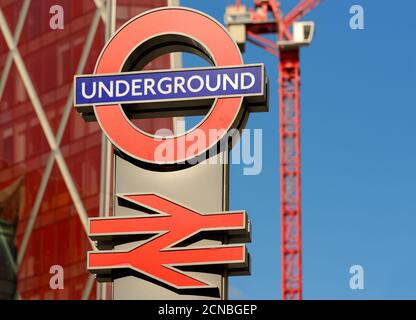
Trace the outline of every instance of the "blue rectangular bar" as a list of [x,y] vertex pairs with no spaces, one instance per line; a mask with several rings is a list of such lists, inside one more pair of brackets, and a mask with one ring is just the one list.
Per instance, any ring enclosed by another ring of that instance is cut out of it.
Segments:
[[264,84],[264,67],[261,63],[257,65],[247,65],[232,67],[219,67],[175,70],[131,72],[116,74],[75,76],[75,106],[105,105],[123,103],[156,102],[174,100],[201,99],[208,99],[220,97],[249,96],[263,96]]

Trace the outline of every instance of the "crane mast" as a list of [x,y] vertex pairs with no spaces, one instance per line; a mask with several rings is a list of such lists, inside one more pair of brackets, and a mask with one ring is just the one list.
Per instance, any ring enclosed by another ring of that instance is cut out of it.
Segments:
[[299,50],[296,48],[289,50],[284,50],[280,52],[279,70],[279,102],[280,106],[279,110],[280,122],[280,168],[281,202],[281,257],[282,279],[282,294],[284,299],[301,299],[302,295],[301,226],[301,190],[300,175],[301,171],[300,160],[300,95]]
[[[279,58],[278,72],[279,78],[280,156],[281,219],[281,262],[282,296],[283,300],[302,300],[302,250],[301,227],[301,175],[300,118],[300,82],[299,49],[310,44],[314,33],[314,22],[297,21],[319,4],[320,0],[301,0],[290,13],[284,17],[280,9],[280,2],[275,0],[254,0],[254,8],[248,9],[237,0],[235,4],[227,7],[225,17],[225,21],[231,35],[244,52],[246,41],[255,44],[275,56]],[[276,34],[276,43],[264,37],[265,34]]]

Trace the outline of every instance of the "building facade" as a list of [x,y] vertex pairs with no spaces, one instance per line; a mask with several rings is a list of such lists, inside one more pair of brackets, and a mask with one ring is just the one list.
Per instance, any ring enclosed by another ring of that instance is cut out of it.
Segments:
[[[65,0],[0,0],[0,230],[0,299],[92,299],[110,297],[108,293],[104,295],[86,269],[86,252],[92,249],[85,232],[87,217],[104,214],[102,204],[108,190],[103,185],[103,176],[108,181],[108,172],[101,165],[106,155],[101,131],[95,122],[86,123],[74,109],[72,92],[74,75],[92,73],[97,59],[104,45],[110,21],[115,19],[116,28],[132,17],[151,8],[169,5],[166,0],[87,0],[80,1]],[[149,132],[154,131],[161,127],[172,129],[172,119],[153,120],[135,120],[136,125]],[[57,11],[56,4],[63,8],[64,20],[63,29],[51,29],[51,19]],[[172,63],[171,55],[158,58],[149,64],[148,68],[167,68]],[[63,267],[63,288],[55,288],[61,283],[54,275],[59,274],[59,266]]]

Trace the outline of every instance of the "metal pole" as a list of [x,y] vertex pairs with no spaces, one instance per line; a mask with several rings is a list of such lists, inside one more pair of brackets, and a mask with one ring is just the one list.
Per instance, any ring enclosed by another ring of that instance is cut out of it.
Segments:
[[[183,117],[176,117],[174,118],[173,119],[173,133],[177,135],[184,133],[186,130],[185,123],[185,118]],[[177,69],[182,68],[182,53],[178,52],[175,52],[170,54],[170,68],[173,69]],[[168,0],[167,3],[168,6],[180,6],[180,0]]]
[[[113,158],[113,152],[111,144],[103,133],[101,139],[101,161],[100,184],[100,193],[99,216],[102,217],[110,216],[111,187],[111,183]],[[105,25],[105,43],[109,40],[115,31],[116,23],[116,0],[106,0],[105,7],[106,22]],[[97,283],[97,300],[106,300],[108,295],[107,291],[110,286],[106,283]]]

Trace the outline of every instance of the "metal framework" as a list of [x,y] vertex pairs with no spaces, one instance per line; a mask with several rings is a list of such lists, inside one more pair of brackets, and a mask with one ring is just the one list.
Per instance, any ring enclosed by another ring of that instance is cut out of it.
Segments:
[[296,49],[288,51],[281,51],[279,67],[280,135],[281,191],[281,209],[282,273],[282,292],[284,299],[302,299],[302,281],[301,272],[302,268],[301,259],[301,207],[300,160],[300,101],[299,60],[299,50]]
[[[281,197],[281,245],[282,299],[298,300],[302,299],[302,254],[301,231],[301,174],[300,155],[301,151],[300,144],[300,84],[299,47],[308,43],[304,42],[297,42],[289,28],[298,20],[308,13],[319,4],[321,0],[301,0],[293,10],[284,17],[281,11],[279,0],[254,0],[254,9],[250,9],[246,15],[241,17],[250,19],[244,23],[247,40],[279,58],[279,104],[280,126],[280,175]],[[265,38],[260,34],[277,34],[277,43]],[[240,12],[241,0],[236,0],[235,11]]]
[[[31,75],[19,50],[19,43],[24,27],[27,23],[29,8],[36,1],[24,0],[21,6],[14,30],[12,30],[7,20],[5,12],[0,5],[0,36],[5,39],[8,51],[3,68],[0,73],[0,101],[3,97],[7,82],[10,76],[13,64],[16,66],[18,74],[28,95],[43,133],[46,138],[49,148],[49,153],[34,200],[33,204],[29,210],[28,219],[23,233],[16,260],[12,256],[5,237],[0,233],[0,246],[5,246],[5,251],[15,272],[18,273],[22,266],[33,233],[45,196],[55,162],[60,172],[87,238],[87,229],[88,213],[75,183],[75,176],[71,172],[61,150],[65,132],[70,124],[70,117],[73,107],[73,90],[69,88],[68,95],[61,113],[56,134],[53,130],[52,124],[48,119],[46,109],[42,104],[39,93],[37,92]],[[115,29],[116,11],[116,0],[91,0],[95,11],[89,24],[83,44],[75,74],[82,74],[87,66],[88,59],[97,37],[102,36],[100,27],[102,22],[105,32],[105,40],[110,38]],[[99,209],[99,216],[105,216],[110,213],[111,189],[112,151],[111,145],[103,135],[101,146],[100,198]],[[81,299],[88,299],[95,284],[95,277],[89,274],[82,291]],[[107,299],[107,286],[97,285],[97,299]],[[179,5],[179,0],[168,0],[168,5]],[[91,249],[96,250],[94,243],[90,241]],[[175,61],[179,63],[178,57],[174,56]],[[17,292],[17,299],[22,298]]]
[[[51,149],[34,204],[31,210],[28,221],[19,250],[15,267],[17,273],[22,263],[27,247],[40,207],[52,170],[54,163],[56,162],[61,173],[79,217],[81,223],[87,235],[87,223],[88,215],[62,153],[60,147],[73,105],[73,90],[69,91],[68,97],[64,108],[56,135],[54,134],[43,107],[18,48],[18,44],[31,2],[31,0],[24,0],[13,36],[2,9],[0,7],[0,30],[5,40],[9,50],[5,65],[0,78],[0,99],[3,94],[6,82],[13,62],[16,66],[37,116],[50,148]],[[86,65],[88,56],[101,18],[104,24],[108,19],[106,15],[105,4],[105,0],[94,0],[96,7],[96,11],[93,17],[78,65],[76,73],[82,73]],[[82,297],[84,299],[88,299],[90,293],[95,279],[91,275],[87,281]],[[94,244],[90,242],[92,249],[96,249]],[[21,299],[18,293],[16,298]]]

